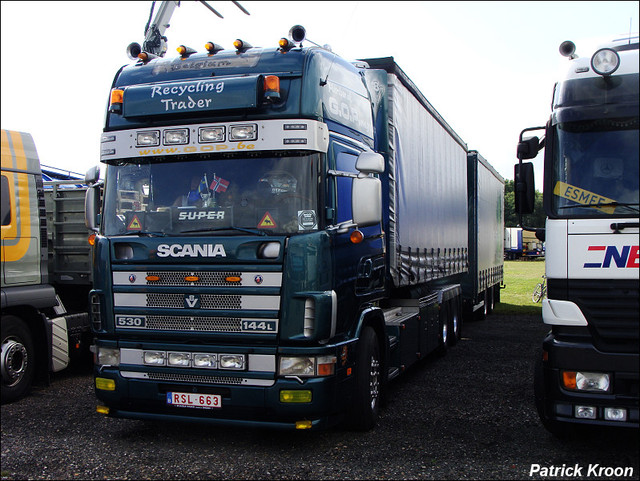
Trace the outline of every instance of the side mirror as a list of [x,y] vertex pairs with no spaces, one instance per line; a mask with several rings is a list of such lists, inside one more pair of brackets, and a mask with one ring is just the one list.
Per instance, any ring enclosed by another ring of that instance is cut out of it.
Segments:
[[370,151],[366,151],[360,153],[356,161],[355,169],[359,171],[366,174],[373,173],[380,173],[384,172],[384,158],[381,154],[374,152]]
[[514,193],[515,209],[516,213],[523,215],[531,214],[534,210],[535,201],[534,168],[532,163],[520,163],[515,165],[514,172]]
[[100,170],[99,166],[95,165],[97,166],[92,167],[88,170],[87,171],[85,175],[85,183],[88,185],[92,185],[96,183],[99,179],[100,175]]
[[518,143],[517,150],[517,158],[520,160],[531,159],[535,158],[542,147],[538,137],[534,136],[535,137],[528,138]]
[[353,222],[360,227],[364,227],[374,225],[380,223],[382,218],[382,192],[380,179],[373,177],[359,177],[352,180],[352,210]]
[[100,206],[100,186],[94,184],[87,189],[85,196],[85,224],[88,229],[95,232],[98,232],[98,214]]

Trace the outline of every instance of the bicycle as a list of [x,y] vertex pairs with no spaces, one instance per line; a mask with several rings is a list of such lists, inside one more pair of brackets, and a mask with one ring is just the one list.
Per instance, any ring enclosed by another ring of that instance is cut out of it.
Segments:
[[537,284],[533,292],[532,297],[532,301],[535,303],[541,302],[544,297],[546,297],[547,291],[546,279],[546,275],[542,275],[543,281]]

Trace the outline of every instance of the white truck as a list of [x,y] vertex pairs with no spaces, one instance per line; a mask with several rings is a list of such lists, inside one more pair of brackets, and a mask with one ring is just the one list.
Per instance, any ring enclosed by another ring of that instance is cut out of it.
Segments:
[[[534,158],[544,146],[544,204],[547,216],[545,232],[538,232],[538,237],[546,237],[546,273],[549,297],[543,301],[542,316],[550,331],[544,340],[535,375],[536,404],[543,425],[554,434],[564,434],[581,424],[638,427],[639,355],[639,213],[639,110],[638,35],[618,38],[597,49],[593,55],[577,57],[574,43],[567,41],[560,46],[560,53],[569,58],[566,74],[555,84],[551,116],[546,126],[522,130],[518,147],[519,164],[515,167],[516,211],[525,215],[533,210],[533,164],[521,161]],[[545,129],[545,137],[541,142],[537,137],[523,138],[525,132]]]

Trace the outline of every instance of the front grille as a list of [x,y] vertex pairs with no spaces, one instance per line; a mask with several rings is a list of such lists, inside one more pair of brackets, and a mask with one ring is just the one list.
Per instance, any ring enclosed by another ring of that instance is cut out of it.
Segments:
[[181,330],[207,332],[242,332],[242,319],[238,318],[224,317],[196,317],[174,316],[162,316],[152,315],[146,317],[145,329],[174,331]]
[[155,381],[176,382],[195,383],[218,384],[242,385],[242,378],[232,377],[211,376],[179,374],[153,373],[152,372],[148,374],[148,378]]
[[594,344],[599,350],[607,352],[626,352],[639,353],[640,323],[638,319],[638,313],[640,309],[640,282],[636,280],[570,280],[568,284],[567,300],[575,302],[584,314],[588,322],[590,331],[594,340]]
[[[200,308],[205,309],[241,309],[241,296],[237,295],[200,295]],[[171,308],[185,308],[185,294],[150,293],[146,293],[146,307]]]

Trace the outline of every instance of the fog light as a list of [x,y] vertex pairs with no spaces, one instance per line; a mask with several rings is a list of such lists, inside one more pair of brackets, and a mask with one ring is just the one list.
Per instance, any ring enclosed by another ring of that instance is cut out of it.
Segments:
[[296,429],[311,429],[312,427],[312,421],[306,420],[302,420],[304,421],[296,421]]
[[193,363],[194,367],[199,368],[207,368],[211,369],[216,368],[216,354],[200,353],[193,355]]
[[96,389],[108,391],[115,391],[116,383],[115,385],[115,380],[111,379],[96,377],[95,382]]
[[106,407],[108,406],[103,406],[99,405],[96,408],[96,412],[102,414],[108,415],[110,412],[110,408]]
[[144,351],[144,364],[153,365],[165,365],[166,361],[166,352],[162,351]]
[[575,406],[574,413],[576,418],[583,419],[596,419],[596,407],[590,406]]
[[310,403],[312,400],[312,392],[309,390],[280,390],[280,402],[285,403]]
[[245,361],[244,355],[240,354],[220,354],[219,359],[219,368],[222,369],[236,370],[240,370],[244,369]]
[[620,408],[605,408],[604,413],[604,419],[611,421],[626,421],[627,417],[627,410]]
[[186,367],[190,366],[191,357],[190,353],[170,352],[168,355],[168,366]]

